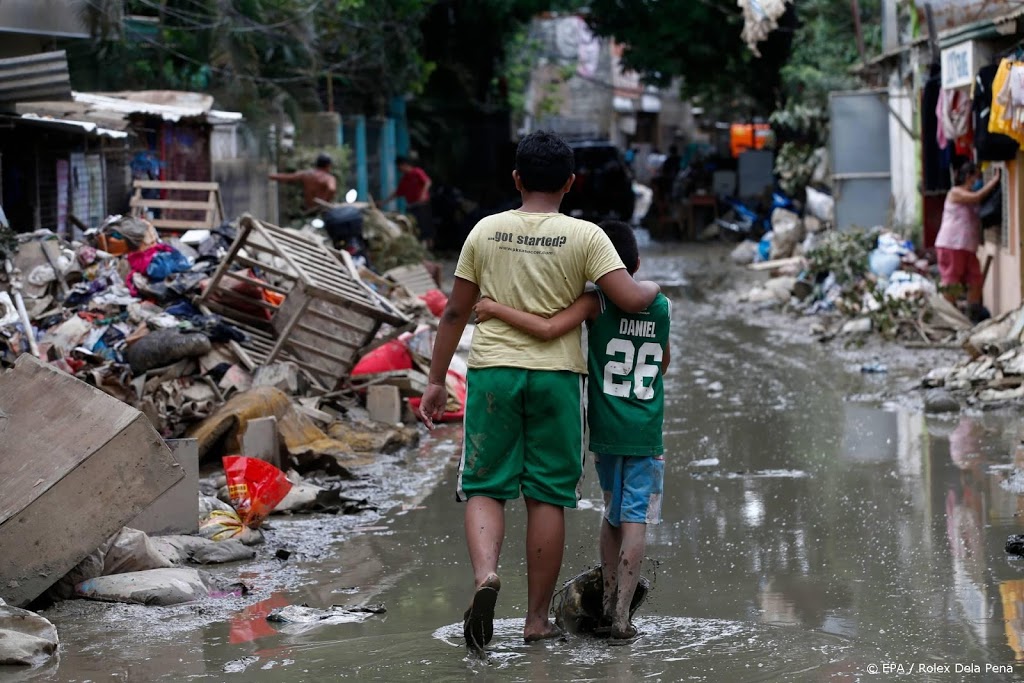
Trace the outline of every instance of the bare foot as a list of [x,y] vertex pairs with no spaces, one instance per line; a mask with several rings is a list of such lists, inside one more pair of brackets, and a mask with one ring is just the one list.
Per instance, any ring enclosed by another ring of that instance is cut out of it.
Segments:
[[526,643],[531,643],[549,639],[562,638],[565,634],[560,628],[546,621],[540,628],[532,629],[528,626],[524,633],[524,639]]

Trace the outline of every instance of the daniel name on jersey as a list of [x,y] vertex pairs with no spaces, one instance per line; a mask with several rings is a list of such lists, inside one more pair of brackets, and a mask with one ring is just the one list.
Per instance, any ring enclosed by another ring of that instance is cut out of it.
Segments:
[[620,320],[619,329],[619,333],[623,335],[629,336],[649,338],[655,338],[656,334],[655,321],[647,321],[624,318]]

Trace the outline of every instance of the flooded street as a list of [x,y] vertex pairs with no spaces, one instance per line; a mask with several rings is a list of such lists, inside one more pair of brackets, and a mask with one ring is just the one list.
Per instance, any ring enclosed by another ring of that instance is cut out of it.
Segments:
[[[522,501],[510,506],[495,638],[487,661],[466,656],[461,619],[472,577],[462,537],[462,507],[453,500],[460,429],[447,427],[425,438],[420,447],[377,470],[390,481],[389,508],[360,518],[273,518],[270,543],[298,545],[297,558],[285,563],[270,559],[243,567],[241,574],[255,588],[254,596],[169,609],[69,603],[44,613],[55,622],[63,642],[59,662],[13,680],[92,681],[184,681],[465,680],[840,681],[897,679],[900,666],[916,680],[1024,680],[1024,581],[1024,562],[1009,558],[1002,549],[1008,534],[1020,532],[1024,479],[1012,476],[1019,422],[1012,413],[927,417],[898,403],[848,398],[878,396],[915,378],[914,369],[864,376],[837,347],[807,344],[743,311],[722,312],[708,291],[721,285],[717,252],[693,248],[674,254],[644,253],[641,276],[659,280],[673,301],[672,362],[666,381],[666,473],[663,524],[650,530],[645,568],[655,587],[637,622],[642,638],[626,648],[582,638],[526,646],[520,638],[526,602]],[[581,510],[567,512],[565,579],[595,563],[602,503],[590,462]],[[357,623],[317,626],[268,623],[265,616],[274,607],[304,603],[314,607],[384,602],[388,613]],[[267,578],[285,572],[282,588],[266,590]]]

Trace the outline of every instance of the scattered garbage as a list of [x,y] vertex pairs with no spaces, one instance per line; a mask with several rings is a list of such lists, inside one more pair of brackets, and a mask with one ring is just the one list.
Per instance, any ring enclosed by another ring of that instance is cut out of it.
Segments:
[[1005,544],[1005,553],[1021,556],[1024,556],[1024,535],[1009,535]]
[[242,523],[251,528],[258,528],[262,522],[286,496],[292,488],[292,484],[281,470],[269,463],[258,459],[239,456],[228,456],[223,458],[223,462],[231,504],[237,512]]
[[875,362],[873,363],[866,363],[861,365],[860,370],[862,374],[883,374],[888,373],[888,367],[885,363]]
[[47,662],[56,653],[59,643],[57,631],[53,624],[43,617],[33,612],[8,605],[0,598],[0,665],[14,665],[37,667]]
[[932,369],[922,380],[921,385],[927,389],[942,389],[949,393],[960,409],[957,397],[961,397],[966,404],[987,406],[1018,401],[1024,397],[1024,348],[1021,344],[1024,339],[1024,307],[995,318],[984,321],[961,334],[961,345],[967,356],[953,366]]
[[291,605],[273,610],[267,617],[267,621],[288,624],[301,624],[332,625],[361,622],[375,615],[386,614],[386,609],[383,604],[349,607],[335,605],[325,609],[312,608],[306,605]]

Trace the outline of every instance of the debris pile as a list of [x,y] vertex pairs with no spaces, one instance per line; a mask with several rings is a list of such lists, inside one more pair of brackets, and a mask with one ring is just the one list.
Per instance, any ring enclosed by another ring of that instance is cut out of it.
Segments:
[[[17,608],[75,598],[160,605],[245,594],[244,584],[214,577],[194,566],[251,559],[264,539],[261,526],[268,514],[356,514],[373,508],[368,499],[344,495],[361,466],[418,440],[411,407],[424,391],[437,320],[447,300],[438,289],[438,272],[401,218],[365,206],[351,241],[338,243],[313,221],[300,230],[283,229],[247,216],[216,228],[163,234],[143,217],[111,217],[101,226],[67,239],[46,230],[18,236],[6,230],[0,239],[0,430],[14,451],[1,461],[13,470],[0,473],[0,539],[11,536],[3,547],[32,549],[0,558],[0,597],[0,623]],[[35,665],[57,647],[42,621],[0,657]],[[465,368],[449,372],[449,419],[459,419],[465,400]],[[289,550],[269,547],[266,552],[286,560]],[[369,248],[360,250],[364,217]]]
[[968,356],[952,367],[942,367],[931,370],[922,381],[923,386],[930,389],[941,388],[971,404],[985,406],[992,406],[1024,398],[1024,349],[1021,345],[1024,340],[1024,307],[978,324],[966,334],[962,346]]
[[799,256],[751,264],[753,270],[771,271],[776,275],[743,295],[741,300],[759,304],[785,306],[788,310],[819,317],[812,329],[822,341],[839,336],[857,337],[874,332],[887,339],[924,345],[953,344],[971,325],[971,321],[943,296],[935,285],[928,262],[917,257],[912,245],[893,232],[876,229],[871,231],[827,232],[818,234],[814,242]]

